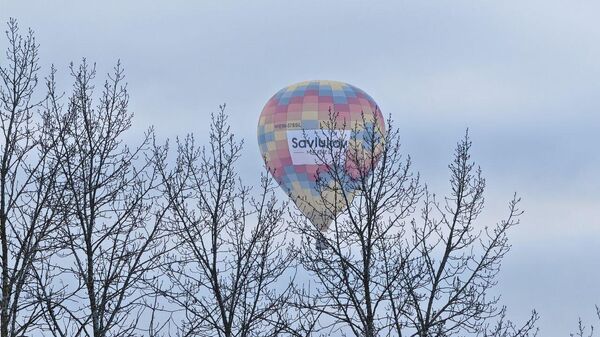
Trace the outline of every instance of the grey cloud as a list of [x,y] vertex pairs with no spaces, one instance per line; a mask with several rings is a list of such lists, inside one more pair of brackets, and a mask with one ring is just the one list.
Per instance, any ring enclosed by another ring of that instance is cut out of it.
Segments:
[[564,336],[576,325],[576,317],[592,311],[594,302],[600,302],[600,293],[594,282],[599,279],[597,260],[600,225],[597,219],[600,156],[597,151],[600,104],[597,91],[600,86],[600,25],[596,24],[600,5],[592,2],[532,1],[475,2],[467,1],[386,1],[378,2],[344,1],[259,2],[209,1],[188,2],[106,1],[99,3],[0,0],[0,20],[17,17],[23,27],[30,26],[36,31],[46,72],[50,63],[58,65],[62,85],[68,90],[67,62],[85,56],[97,62],[100,76],[120,58],[125,66],[132,96],[131,107],[136,113],[135,135],[153,124],[163,138],[194,131],[200,140],[205,139],[209,114],[223,101],[228,103],[232,123],[239,136],[246,139],[245,176],[256,178],[262,165],[254,135],[257,117],[268,97],[285,85],[307,79],[334,79],[349,82],[372,94],[385,113],[391,113],[402,133],[406,151],[413,156],[416,167],[437,193],[447,190],[447,166],[454,145],[469,126],[474,141],[473,158],[481,164],[488,179],[486,223],[500,218],[514,190],[524,197],[523,225],[514,232],[514,249],[506,262],[499,290],[517,318],[536,306],[542,316],[542,336]]

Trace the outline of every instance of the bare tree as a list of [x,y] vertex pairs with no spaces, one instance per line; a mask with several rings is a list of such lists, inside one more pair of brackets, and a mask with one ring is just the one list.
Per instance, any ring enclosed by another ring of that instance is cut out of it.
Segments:
[[[577,330],[573,333],[570,334],[571,337],[593,337],[595,329],[593,325],[586,326],[581,318],[579,318],[578,323]],[[600,307],[596,305],[595,309],[596,313],[596,317],[599,321],[600,319]]]
[[530,336],[534,337],[538,335],[539,330],[536,326],[536,323],[539,318],[538,314],[534,311],[527,321],[520,325],[518,325],[506,318],[506,307],[503,307],[496,316],[496,320],[493,324],[485,323],[483,328],[476,334],[483,337],[525,337]]
[[[35,97],[38,80],[38,46],[31,30],[24,36],[20,34],[16,20],[10,19],[6,33],[8,44],[5,62],[0,64],[0,110],[2,137],[0,144],[0,228],[1,258],[0,337],[23,336],[38,327],[43,311],[35,280],[35,270],[45,264],[50,248],[50,238],[56,231],[57,219],[60,215],[56,203],[63,194],[57,183],[58,165],[62,155],[56,151],[55,135],[60,132],[57,125],[52,122],[52,114],[43,103],[48,101]],[[48,80],[48,89],[53,87],[54,80],[53,73]]]
[[65,213],[60,237],[62,250],[53,256],[50,269],[56,272],[44,284],[44,295],[60,295],[61,301],[45,301],[45,317],[51,333],[55,336],[91,336],[95,337],[122,336],[147,336],[139,322],[151,297],[146,285],[158,263],[163,244],[161,219],[168,207],[159,202],[157,188],[160,181],[155,165],[156,159],[150,145],[151,132],[147,132],[140,145],[132,149],[123,144],[123,134],[130,128],[132,115],[128,110],[128,93],[124,83],[122,67],[118,64],[104,85],[98,104],[94,106],[94,90],[95,66],[90,66],[85,60],[78,66],[71,65],[71,73],[74,80],[73,92],[67,104],[67,130],[60,136],[60,145],[66,156],[60,163],[61,181],[64,189],[63,206]]
[[209,143],[207,147],[197,147],[192,135],[177,143],[177,162],[173,176],[165,180],[169,198],[172,202],[172,218],[168,229],[176,247],[165,263],[164,273],[168,277],[162,289],[164,295],[182,310],[183,317],[180,321],[178,334],[182,336],[223,336],[227,337],[278,336],[287,329],[286,299],[289,293],[289,284],[286,272],[294,260],[287,248],[284,223],[285,204],[278,203],[272,191],[274,187],[271,180],[263,176],[256,197],[252,197],[250,188],[242,184],[238,176],[238,166],[243,144],[235,139],[226,120],[225,107],[221,105],[219,113],[212,116]]
[[[498,299],[487,295],[496,284],[496,277],[500,269],[502,259],[510,249],[507,233],[510,229],[519,223],[519,217],[523,212],[517,207],[520,200],[516,196],[509,202],[508,213],[505,219],[494,225],[478,225],[477,220],[484,206],[485,179],[481,176],[481,169],[470,160],[471,142],[467,133],[462,141],[458,142],[453,161],[450,165],[450,177],[451,193],[440,203],[434,195],[426,193],[420,221],[412,226],[412,235],[415,251],[416,262],[409,265],[409,274],[403,278],[402,287],[407,290],[407,306],[412,315],[398,323],[413,328],[418,336],[447,336],[466,333],[481,334],[490,334],[486,329],[492,319],[503,313],[502,308],[497,307]],[[533,327],[538,315],[534,311],[531,317],[514,336],[527,336],[538,331]]]
[[[398,132],[389,120],[387,133],[375,123],[364,119],[365,130],[354,129],[350,144],[363,144],[313,152],[327,168],[316,181],[322,197],[318,210],[326,206],[323,216],[329,216],[333,221],[323,240],[320,229],[297,218],[295,227],[304,237],[299,254],[302,267],[314,277],[311,296],[299,296],[298,307],[322,313],[319,331],[360,337],[389,336],[450,336],[468,334],[503,336],[514,330],[513,336],[527,336],[535,331],[536,313],[520,330],[508,321],[495,330],[489,326],[493,319],[502,316],[503,310],[495,305],[499,301],[486,295],[494,285],[501,261],[509,249],[507,231],[519,222],[518,198],[510,201],[508,218],[489,228],[476,225],[477,218],[483,207],[483,194],[485,183],[480,171],[470,160],[469,152],[471,143],[467,135],[458,145],[450,171],[451,194],[441,203],[425,188],[421,187],[418,176],[411,173],[411,159],[402,157]],[[339,127],[336,114],[332,114],[331,120],[323,131],[326,136],[335,137]],[[420,221],[412,216],[423,199]],[[314,248],[311,242],[324,240],[325,249]],[[354,166],[352,174],[348,173],[348,163],[368,163]],[[340,210],[344,215],[335,217]]]

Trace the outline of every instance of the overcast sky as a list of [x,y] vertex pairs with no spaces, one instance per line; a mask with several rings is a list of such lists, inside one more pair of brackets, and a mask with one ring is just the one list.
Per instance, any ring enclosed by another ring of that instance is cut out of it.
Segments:
[[[498,288],[513,319],[522,320],[534,307],[541,313],[541,336],[565,336],[575,328],[578,316],[590,319],[595,302],[600,304],[600,169],[600,30],[600,1],[308,1],[100,1],[60,1],[0,0],[0,20],[16,17],[22,27],[32,27],[41,46],[42,73],[48,73],[50,63],[58,66],[60,86],[69,90],[68,63],[85,57],[97,63],[100,74],[107,72],[119,58],[126,69],[135,121],[132,138],[153,124],[163,139],[190,132],[205,140],[209,114],[226,101],[235,133],[246,139],[244,176],[257,179],[262,163],[256,142],[255,126],[264,103],[280,88],[302,80],[323,79],[346,81],[366,91],[377,101],[384,113],[392,115],[402,133],[406,152],[413,157],[415,167],[438,195],[448,191],[448,165],[456,142],[469,127],[472,135],[474,159],[481,165],[488,183],[484,221],[493,222],[505,214],[507,203],[515,190],[524,199],[522,224],[512,232],[513,249],[505,261]],[[4,51],[7,39],[1,39],[0,46]]]

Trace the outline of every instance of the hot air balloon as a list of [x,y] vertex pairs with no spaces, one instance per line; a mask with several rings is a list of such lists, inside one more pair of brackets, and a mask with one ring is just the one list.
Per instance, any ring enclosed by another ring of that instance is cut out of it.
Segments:
[[[382,147],[385,130],[384,119],[374,100],[362,90],[349,84],[334,81],[316,80],[302,82],[285,87],[268,100],[260,115],[257,133],[260,150],[270,173],[299,209],[317,228],[324,232],[336,217],[354,197],[354,186],[342,182],[351,180],[375,164],[379,156],[370,150],[371,156],[357,156],[357,149],[371,148],[374,144],[378,150]],[[330,173],[333,166],[327,163],[326,154],[342,151],[343,169],[339,170],[348,179],[340,179],[338,173],[335,179]],[[363,137],[368,130],[377,132],[379,138]],[[369,145],[366,138],[371,140]],[[330,188],[323,189],[323,185]]]

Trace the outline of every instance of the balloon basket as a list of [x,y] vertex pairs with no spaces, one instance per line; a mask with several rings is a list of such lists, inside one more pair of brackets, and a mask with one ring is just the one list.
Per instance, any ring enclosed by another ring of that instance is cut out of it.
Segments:
[[320,251],[325,250],[327,247],[327,242],[324,236],[322,235],[320,235],[317,239],[315,243],[315,248]]

